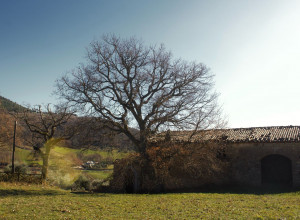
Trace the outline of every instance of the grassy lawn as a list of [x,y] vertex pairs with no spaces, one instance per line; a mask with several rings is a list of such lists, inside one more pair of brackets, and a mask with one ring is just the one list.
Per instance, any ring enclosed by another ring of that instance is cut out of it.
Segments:
[[49,187],[33,186],[15,185],[4,183],[0,183],[0,219],[197,219],[201,218],[220,219],[300,219],[300,192],[258,195],[252,194],[212,193],[190,193],[142,195],[116,194],[76,194],[63,190]]
[[80,152],[80,151],[84,153],[86,155],[94,154],[98,154],[104,158],[107,157],[111,157],[114,159],[119,159],[124,157],[129,154],[124,152],[118,152],[120,151],[113,149],[115,150],[110,151],[106,150],[99,150],[83,149],[85,150],[78,149],[74,149],[62,147],[57,146],[52,150],[63,155],[72,154],[72,153],[75,154]]
[[113,170],[105,170],[101,171],[89,170],[83,170],[82,173],[88,175],[86,176],[90,176],[95,179],[105,179],[109,177],[109,174],[110,176],[113,172]]

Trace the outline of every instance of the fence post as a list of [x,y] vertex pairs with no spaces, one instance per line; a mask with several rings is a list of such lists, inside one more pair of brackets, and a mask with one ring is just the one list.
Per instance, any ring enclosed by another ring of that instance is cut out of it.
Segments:
[[15,121],[14,126],[14,131],[13,140],[13,144],[12,159],[12,169],[11,171],[13,175],[15,172],[15,168],[14,161],[15,157],[14,159],[15,155],[15,145],[16,135],[16,131],[17,121]]

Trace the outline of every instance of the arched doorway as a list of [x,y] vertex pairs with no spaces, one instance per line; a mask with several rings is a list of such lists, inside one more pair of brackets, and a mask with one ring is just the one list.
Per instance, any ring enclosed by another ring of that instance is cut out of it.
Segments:
[[269,155],[265,157],[261,160],[261,175],[262,185],[265,186],[273,186],[277,187],[277,186],[281,187],[292,186],[292,164],[290,159],[284,156],[276,154],[272,154],[274,155]]

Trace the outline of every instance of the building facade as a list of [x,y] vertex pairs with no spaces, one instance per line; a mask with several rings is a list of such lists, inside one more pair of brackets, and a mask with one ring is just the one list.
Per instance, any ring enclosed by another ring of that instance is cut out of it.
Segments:
[[[230,182],[237,185],[258,187],[265,186],[277,186],[300,187],[300,126],[277,126],[275,127],[261,127],[249,128],[227,129],[202,131],[198,132],[191,137],[189,132],[169,132],[168,136],[172,141],[179,142],[183,142],[187,141],[194,142],[204,140],[221,140],[226,142],[228,146],[228,150],[226,152],[226,157],[230,158],[231,163]],[[162,138],[164,134],[161,134],[161,138],[157,137],[158,139]]]

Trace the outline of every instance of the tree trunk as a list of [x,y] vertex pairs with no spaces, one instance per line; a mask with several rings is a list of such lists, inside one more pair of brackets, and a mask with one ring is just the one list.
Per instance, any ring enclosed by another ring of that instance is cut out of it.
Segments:
[[45,152],[42,156],[43,160],[42,171],[42,183],[45,183],[48,175],[48,171],[49,159],[51,146],[50,145],[46,143],[45,146]]
[[63,139],[61,138],[49,138],[44,145],[45,149],[45,151],[42,155],[43,159],[42,172],[42,183],[45,183],[48,175],[48,171],[49,159],[51,148],[57,144]]
[[144,136],[140,136],[140,143],[138,147],[139,147],[139,152],[140,154],[144,159],[149,160],[149,156],[147,152],[148,142],[147,143],[147,138]]

